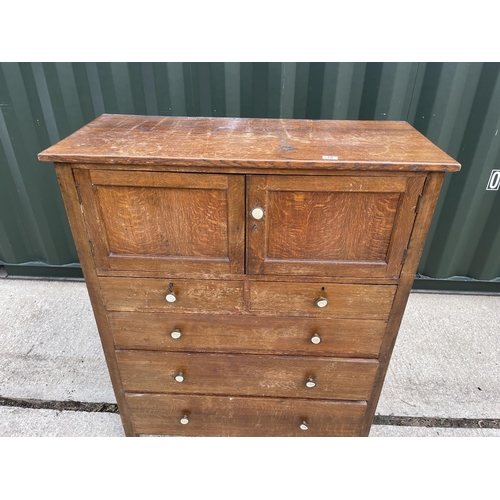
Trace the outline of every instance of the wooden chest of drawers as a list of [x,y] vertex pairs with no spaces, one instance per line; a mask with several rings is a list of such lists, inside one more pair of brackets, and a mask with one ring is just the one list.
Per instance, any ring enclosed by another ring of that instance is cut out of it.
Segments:
[[54,162],[127,436],[147,434],[223,436],[364,436],[368,435],[392,351],[445,172],[458,171],[461,166],[405,122],[373,122],[160,117],[104,115],[39,155],[40,160]]

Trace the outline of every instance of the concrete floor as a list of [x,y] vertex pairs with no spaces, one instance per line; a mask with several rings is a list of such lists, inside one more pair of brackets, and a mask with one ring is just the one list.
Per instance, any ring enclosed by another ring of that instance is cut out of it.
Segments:
[[[407,308],[377,411],[381,415],[454,418],[487,418],[500,419],[500,296],[411,293]],[[0,397],[6,398],[116,403],[112,389],[85,285],[81,282],[0,279]],[[115,414],[33,409],[0,406],[0,436],[124,436],[119,416]],[[500,429],[476,429],[374,425],[370,436],[500,436]]]

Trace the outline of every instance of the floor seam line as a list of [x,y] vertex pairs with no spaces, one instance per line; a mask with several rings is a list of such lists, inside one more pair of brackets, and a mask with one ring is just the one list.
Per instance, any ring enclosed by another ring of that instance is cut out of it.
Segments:
[[468,418],[446,417],[430,417],[382,415],[375,415],[373,425],[405,426],[410,427],[437,428],[452,428],[475,429],[500,429],[500,418]]
[[[399,426],[437,428],[489,429],[500,429],[500,418],[470,418],[436,417],[402,416],[388,415],[375,415],[373,425]],[[0,407],[5,407],[31,409],[45,409],[59,411],[69,411],[95,413],[108,413],[119,414],[117,403],[71,401],[47,400],[20,398],[10,398],[0,397]]]

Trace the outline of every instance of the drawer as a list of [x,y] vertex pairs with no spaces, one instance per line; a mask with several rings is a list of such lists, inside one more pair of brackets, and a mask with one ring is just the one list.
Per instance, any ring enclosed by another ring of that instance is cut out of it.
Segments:
[[[252,281],[250,285],[250,310],[257,312],[304,315],[322,317],[364,319],[388,319],[397,287],[396,285],[379,285],[345,284],[318,282],[311,283],[285,282],[270,282]],[[317,303],[321,299],[325,299],[323,303]]]
[[[145,351],[117,351],[116,354],[124,390],[132,392],[167,392],[224,395],[241,395],[328,399],[365,400],[369,398],[379,362],[372,360],[300,357],[294,356],[227,355],[218,354],[172,353]],[[315,387],[307,387],[306,383],[313,383]],[[181,373],[180,381],[176,380]]]
[[224,397],[187,395],[142,394],[125,393],[125,397],[134,430],[138,434],[200,436],[255,436],[259,437],[274,436],[302,436],[306,437],[319,436],[357,436],[361,434],[366,410],[366,402],[345,402],[298,400],[268,398]]
[[[172,312],[187,311],[234,312],[242,310],[243,304],[243,281],[200,280],[109,277],[100,277],[99,281],[106,309],[113,311],[157,311]],[[175,301],[169,302],[165,297],[173,292]]]
[[135,349],[177,351],[270,353],[281,354],[293,354],[323,356],[343,356],[377,358],[387,323],[381,320],[359,320],[268,317],[224,315],[199,315],[131,312],[109,312],[108,316],[115,347],[119,349]]

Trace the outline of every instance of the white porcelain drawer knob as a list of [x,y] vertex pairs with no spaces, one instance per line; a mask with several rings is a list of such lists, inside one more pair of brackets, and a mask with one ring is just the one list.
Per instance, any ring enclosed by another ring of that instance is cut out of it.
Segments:
[[169,292],[166,296],[166,301],[170,303],[174,303],[177,299],[177,298],[174,292]]
[[322,308],[326,307],[328,305],[328,301],[327,299],[323,297],[319,297],[316,301],[316,303],[317,307]]
[[256,220],[261,220],[264,216],[264,210],[260,207],[256,207],[252,209],[251,213],[252,217]]
[[180,383],[184,381],[184,374],[181,372],[180,372],[176,374],[174,378],[176,382],[178,382]]
[[300,425],[300,429],[304,431],[306,431],[310,428],[309,427],[306,421],[302,421],[302,423]]
[[180,423],[184,425],[185,425],[189,423],[189,419],[187,415],[183,415],[180,420]]
[[316,383],[313,378],[308,378],[305,384],[307,388],[314,388],[316,385]]
[[317,344],[321,343],[322,340],[319,334],[314,334],[310,339],[310,340],[312,343],[317,345]]
[[173,329],[175,330],[171,331],[170,335],[172,339],[179,339],[182,335],[181,331],[178,329]]

